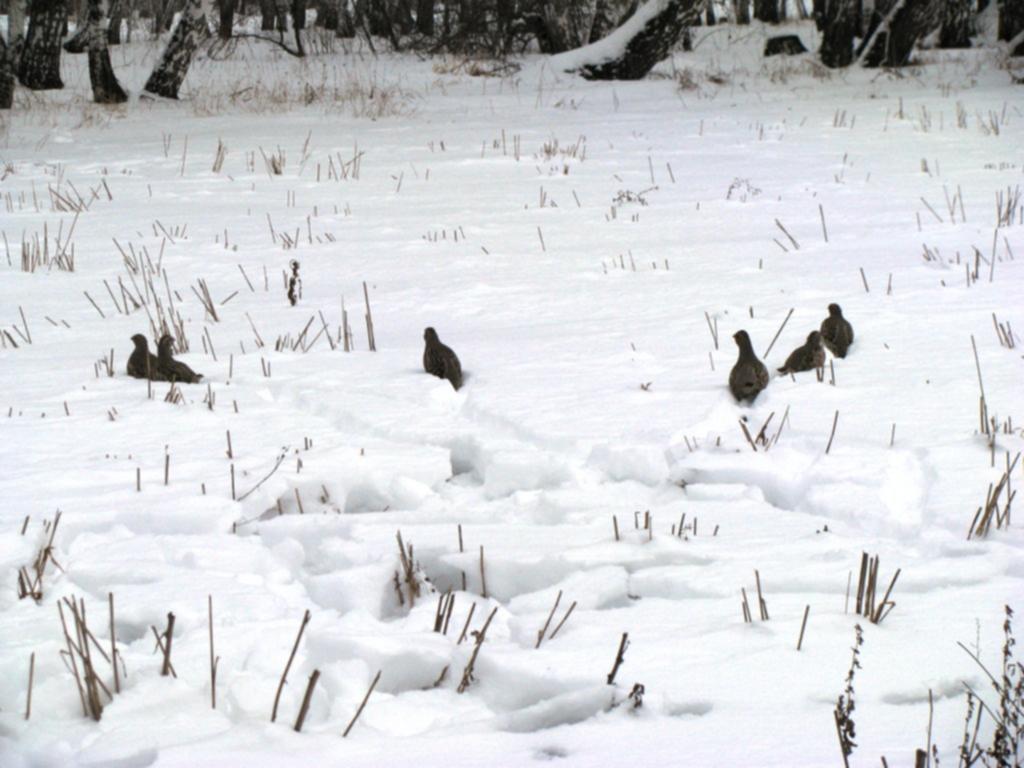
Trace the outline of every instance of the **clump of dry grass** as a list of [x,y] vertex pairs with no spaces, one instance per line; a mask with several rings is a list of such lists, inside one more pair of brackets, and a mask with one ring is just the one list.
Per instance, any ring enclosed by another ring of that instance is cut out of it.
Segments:
[[[346,113],[354,117],[373,119],[410,115],[413,111],[416,95],[397,79],[387,78],[374,68],[354,66],[332,60],[300,60],[293,62],[277,62],[263,66],[257,65],[240,74],[216,77],[213,71],[203,81],[205,86],[190,93],[190,105],[196,115],[216,115],[230,110],[257,113],[283,113],[296,108],[318,106],[331,113]],[[225,65],[213,61],[210,68]]]
[[515,62],[505,61],[499,59],[472,57],[453,57],[445,56],[436,60],[432,65],[433,73],[440,75],[456,75],[463,74],[475,77],[510,77],[518,73],[521,69],[521,65]]

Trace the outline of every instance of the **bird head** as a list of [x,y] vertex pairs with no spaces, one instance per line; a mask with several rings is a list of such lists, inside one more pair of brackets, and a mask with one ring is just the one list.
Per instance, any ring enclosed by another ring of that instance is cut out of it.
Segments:
[[842,317],[842,312],[841,308],[838,304],[832,303],[828,307],[829,314],[834,317]]

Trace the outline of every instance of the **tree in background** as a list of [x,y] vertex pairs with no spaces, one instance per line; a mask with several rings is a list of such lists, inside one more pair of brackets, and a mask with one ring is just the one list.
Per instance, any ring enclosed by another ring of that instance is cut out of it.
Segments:
[[126,5],[128,6],[128,33],[127,38],[130,43],[131,35],[132,9],[129,4],[131,0],[113,0],[110,5],[109,14],[109,21],[107,24],[107,41],[108,45],[117,45],[121,43],[121,25],[125,15]]
[[67,16],[67,0],[33,0],[30,9],[28,29],[20,55],[18,66],[18,78],[22,85],[33,90],[62,89],[63,85],[60,74],[60,64],[61,42]]
[[972,0],[946,0],[942,21],[939,44],[939,48],[969,48],[971,44],[969,34],[972,15]]
[[13,97],[15,85],[15,75],[12,63],[13,59],[12,50],[5,42],[2,35],[0,35],[0,110],[12,108],[13,102]]
[[587,79],[604,80],[635,80],[646,76],[655,65],[669,55],[672,49],[679,43],[690,26],[698,23],[703,5],[701,0],[648,0],[635,14],[609,36],[620,35],[624,38],[622,48],[609,58],[607,46],[584,47],[573,53],[574,69]]
[[998,39],[1002,41],[1012,42],[1016,40],[1010,52],[1010,56],[1024,56],[1024,39],[1020,39],[1024,30],[1024,0],[1003,0],[999,8]]
[[[762,22],[774,24],[780,22],[780,0],[754,0],[754,18]],[[781,0],[782,4],[785,5],[785,0]]]
[[118,82],[111,63],[108,45],[108,25],[110,20],[106,0],[89,0],[86,23],[84,28],[88,57],[90,81],[95,102],[101,104],[109,104],[124,103],[129,98]]
[[882,0],[877,3],[864,41],[858,50],[858,55],[865,67],[901,67],[907,64],[918,41],[935,31],[942,22],[942,7],[947,0]]
[[822,37],[819,52],[819,58],[824,65],[831,68],[839,68],[848,66],[853,63],[853,42],[857,29],[857,17],[854,0],[822,0],[819,25],[822,32]]
[[201,0],[187,0],[185,7],[161,56],[145,84],[144,91],[150,94],[173,99],[178,99],[178,92],[190,66],[201,39],[209,34],[204,4]]
[[229,40],[232,36],[232,31],[235,8],[235,0],[217,0],[219,20],[218,27],[218,37],[223,40]]

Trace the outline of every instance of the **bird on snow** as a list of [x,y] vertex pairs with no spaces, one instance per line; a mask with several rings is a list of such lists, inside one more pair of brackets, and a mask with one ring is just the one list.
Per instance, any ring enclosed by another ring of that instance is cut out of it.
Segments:
[[841,308],[838,304],[833,303],[828,306],[829,316],[821,324],[820,331],[825,346],[837,357],[844,358],[854,339],[854,333],[851,325],[843,316]]
[[167,381],[166,377],[160,370],[158,358],[149,352],[147,339],[142,334],[135,334],[130,338],[134,344],[134,349],[127,362],[127,372],[130,377],[160,381]]
[[197,383],[203,378],[203,374],[197,374],[187,365],[174,359],[172,353],[172,345],[175,339],[168,334],[164,334],[158,342],[158,364],[162,373],[168,381],[182,383]]
[[825,353],[822,344],[822,334],[817,331],[812,331],[804,344],[793,351],[788,357],[784,366],[777,369],[782,374],[801,372],[823,367],[825,360]]
[[449,381],[455,390],[461,389],[463,379],[460,361],[454,351],[441,342],[434,328],[428,326],[423,333],[426,344],[423,357],[423,365],[426,372]]
[[761,391],[767,386],[769,379],[769,373],[766,367],[757,357],[753,350],[750,338],[745,330],[739,330],[733,337],[739,349],[739,357],[729,376],[729,384],[730,390],[737,401],[748,400],[752,402]]

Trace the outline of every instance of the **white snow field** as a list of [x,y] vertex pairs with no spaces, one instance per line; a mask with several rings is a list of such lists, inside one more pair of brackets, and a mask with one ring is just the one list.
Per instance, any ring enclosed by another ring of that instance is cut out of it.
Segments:
[[[841,766],[833,709],[849,670],[856,623],[865,631],[856,687],[854,766],[906,766],[932,739],[943,765],[954,765],[963,730],[965,682],[995,704],[985,675],[957,641],[999,669],[1004,606],[1024,604],[1024,542],[1017,514],[998,529],[1009,494],[1024,483],[1024,458],[1015,465],[987,537],[967,538],[977,509],[1024,446],[1024,226],[1019,198],[1024,160],[1024,100],[993,50],[924,55],[925,64],[901,72],[825,72],[809,58],[760,60],[764,31],[717,28],[640,83],[591,83],[555,72],[538,56],[507,78],[471,77],[454,64],[348,52],[298,61],[243,43],[227,61],[196,61],[179,103],[137,102],[112,110],[91,105],[84,57],[64,57],[65,92],[19,95],[0,132],[0,468],[0,766],[525,766]],[[731,334],[746,328],[760,356],[793,310],[766,360],[774,371],[823,319],[830,301],[841,304],[857,335],[849,355],[815,372],[775,378],[753,405],[736,405],[725,384],[737,353]],[[169,385],[128,378],[129,338],[174,311],[190,346],[179,358],[206,376],[167,401]],[[61,597],[84,600],[103,712],[99,723],[84,715],[58,613]],[[459,354],[468,378],[460,391],[422,371],[423,329],[429,325]],[[880,624],[855,614],[861,552],[880,556],[876,605],[900,568]],[[147,42],[112,50],[121,81],[137,95],[157,51]],[[19,569],[29,575],[61,510],[38,600],[18,597]],[[420,595],[410,608],[396,532],[412,549]],[[108,595],[113,594],[120,694],[99,648],[111,648]],[[172,678],[153,642],[173,611]],[[282,276],[292,258],[300,261],[301,299],[289,306]],[[275,695],[306,610],[310,615],[271,724]],[[466,690],[458,692],[478,631],[494,611]],[[993,435],[982,434],[973,337]],[[440,597],[454,595],[447,633],[433,631]],[[211,708],[209,596],[216,657],[216,709]],[[377,352],[367,350],[363,282],[370,300]],[[309,678],[319,670],[301,733],[294,729]],[[346,354],[339,338],[343,298],[355,347]],[[607,683],[623,632],[630,638],[613,686]],[[378,671],[381,678],[347,737],[345,731]],[[559,593],[562,597],[540,648],[534,648]],[[645,686],[641,709],[627,699],[636,682]],[[769,618],[761,620],[755,570]]]

